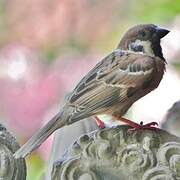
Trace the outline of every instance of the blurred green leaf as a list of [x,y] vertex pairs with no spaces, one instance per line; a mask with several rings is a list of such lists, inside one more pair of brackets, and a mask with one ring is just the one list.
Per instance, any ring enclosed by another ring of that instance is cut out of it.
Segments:
[[4,39],[4,35],[7,27],[6,24],[5,8],[5,1],[4,0],[0,0],[0,40],[2,43]]
[[43,54],[44,57],[45,55],[45,60],[46,58],[48,62],[50,62],[54,60],[55,60],[59,53],[59,49],[58,48],[53,46],[54,47],[48,47],[50,48],[43,49],[41,53]]
[[38,180],[42,179],[42,177],[44,173],[45,166],[44,161],[37,155],[39,154],[34,154],[26,161],[27,163],[27,180]]
[[132,0],[132,16],[134,13],[134,19],[136,20],[140,19],[139,20],[147,22],[163,22],[167,21],[172,20],[172,18],[180,13],[180,1],[178,0],[155,0],[157,1],[144,0],[140,1]]
[[[172,63],[172,64],[180,73],[180,63]],[[177,60],[177,62],[178,62],[178,61]]]

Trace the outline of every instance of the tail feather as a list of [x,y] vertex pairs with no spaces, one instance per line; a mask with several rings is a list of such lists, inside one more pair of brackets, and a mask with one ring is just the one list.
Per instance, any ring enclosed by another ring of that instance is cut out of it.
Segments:
[[34,150],[40,146],[54,131],[61,127],[65,126],[67,121],[67,116],[62,115],[65,113],[61,112],[55,116],[43,127],[27,141],[20,149],[15,152],[14,156],[17,160],[18,158],[22,158],[26,157],[29,154]]

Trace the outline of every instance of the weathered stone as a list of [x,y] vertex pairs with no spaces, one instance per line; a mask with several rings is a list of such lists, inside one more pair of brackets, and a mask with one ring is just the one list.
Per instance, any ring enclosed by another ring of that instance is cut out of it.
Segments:
[[118,127],[100,130],[94,132],[88,135],[84,135],[77,140],[69,149],[62,159],[54,164],[52,175],[52,180],[165,180],[176,180],[180,179],[180,139],[177,137],[162,130],[153,131],[151,130],[140,130],[132,132],[128,132],[128,126],[118,126]]
[[163,129],[164,129],[169,132],[179,137],[180,137],[180,101],[176,101],[178,102],[174,103],[172,107],[168,110],[161,126],[162,128]]
[[17,142],[13,136],[7,131],[5,127],[0,124],[0,180],[25,180],[26,178],[26,167],[25,160],[23,159],[14,159],[13,155],[16,150],[19,149],[19,146]]

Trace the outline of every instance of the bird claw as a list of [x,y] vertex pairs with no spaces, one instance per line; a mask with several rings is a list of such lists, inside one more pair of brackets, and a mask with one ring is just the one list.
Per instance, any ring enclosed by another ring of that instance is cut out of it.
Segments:
[[158,123],[156,122],[151,122],[149,123],[148,123],[142,126],[148,127],[151,127],[158,126]]
[[154,126],[158,126],[158,123],[156,122],[151,122],[144,125],[143,124],[142,120],[139,125],[137,124],[138,125],[131,127],[133,128],[128,129],[128,132],[133,132],[137,130],[157,130],[158,128]]

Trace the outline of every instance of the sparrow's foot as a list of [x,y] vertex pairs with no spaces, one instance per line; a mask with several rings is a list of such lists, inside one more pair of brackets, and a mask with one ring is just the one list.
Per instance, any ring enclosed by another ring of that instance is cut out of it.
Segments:
[[143,124],[142,120],[139,125],[138,123],[136,126],[131,126],[133,127],[127,130],[130,132],[138,130],[157,130],[158,128],[154,126],[158,126],[158,123],[156,122],[151,122],[144,125]]
[[95,115],[95,119],[97,124],[100,129],[104,129],[106,127],[104,122],[101,120],[96,116]]
[[129,133],[130,132],[138,130],[145,130],[143,129],[152,130],[157,130],[158,128],[154,126],[158,126],[158,123],[156,122],[146,123],[148,124],[143,125],[143,123],[141,120],[140,124],[138,124],[128,119],[121,117],[116,117],[114,116],[116,119],[117,120],[125,123],[132,127],[133,128],[128,129]]

